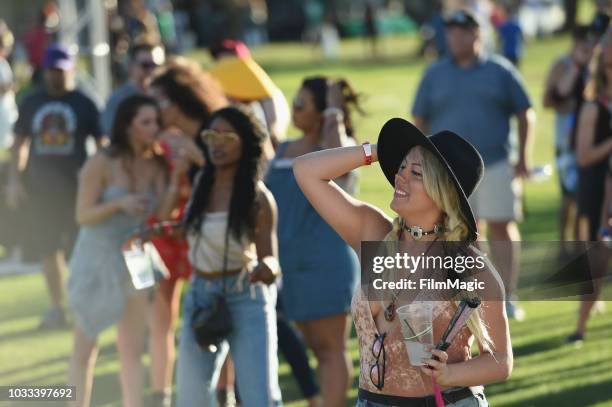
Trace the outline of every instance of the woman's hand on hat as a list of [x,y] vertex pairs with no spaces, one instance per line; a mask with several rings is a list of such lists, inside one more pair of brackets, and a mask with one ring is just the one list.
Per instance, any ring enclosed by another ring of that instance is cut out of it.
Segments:
[[430,348],[432,353],[432,358],[425,358],[421,361],[426,365],[420,367],[421,371],[426,375],[431,377],[435,377],[438,384],[442,386],[447,385],[450,374],[449,366],[447,365],[448,355],[445,351]]

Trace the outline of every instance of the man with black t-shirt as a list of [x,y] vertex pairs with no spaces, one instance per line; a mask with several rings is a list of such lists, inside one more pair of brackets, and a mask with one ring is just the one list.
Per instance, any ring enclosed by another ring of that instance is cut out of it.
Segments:
[[12,148],[7,189],[7,205],[14,210],[20,210],[24,214],[22,226],[26,231],[23,246],[26,259],[42,261],[43,269],[51,299],[52,308],[46,313],[40,326],[44,329],[64,327],[66,322],[63,306],[64,291],[62,274],[66,266],[65,257],[70,251],[78,229],[75,220],[75,210],[78,172],[87,157],[86,142],[88,137],[93,137],[99,142],[100,136],[98,111],[93,101],[83,93],[74,89],[74,57],[63,45],[51,45],[46,51],[44,62],[44,86],[26,97],[19,106],[19,117],[14,127],[15,141]]

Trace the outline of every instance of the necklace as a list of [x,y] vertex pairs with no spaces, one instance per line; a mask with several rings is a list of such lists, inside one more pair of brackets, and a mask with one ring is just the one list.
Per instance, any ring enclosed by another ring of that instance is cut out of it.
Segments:
[[410,226],[404,225],[404,230],[410,233],[414,240],[420,240],[424,236],[433,235],[433,234],[437,235],[442,233],[444,229],[441,224],[436,224],[433,229],[429,231],[425,231],[419,226]]
[[[391,301],[384,311],[384,316],[386,321],[390,322],[394,320],[395,316],[395,312],[396,308],[395,303],[400,293],[401,289],[398,289],[393,295]],[[423,254],[425,257],[429,251],[432,247],[434,243],[438,240],[437,236],[429,245],[426,250]]]

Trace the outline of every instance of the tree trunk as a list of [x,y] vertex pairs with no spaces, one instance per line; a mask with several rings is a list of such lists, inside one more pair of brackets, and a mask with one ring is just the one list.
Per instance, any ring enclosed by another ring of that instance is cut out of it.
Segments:
[[563,0],[563,4],[565,12],[565,22],[562,28],[562,32],[570,32],[574,29],[576,25],[577,15],[577,6],[578,0]]

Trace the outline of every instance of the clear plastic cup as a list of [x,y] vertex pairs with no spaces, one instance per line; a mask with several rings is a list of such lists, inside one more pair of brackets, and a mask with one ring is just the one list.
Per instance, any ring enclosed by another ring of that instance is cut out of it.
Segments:
[[433,311],[433,302],[429,301],[416,301],[400,307],[396,311],[398,316],[405,345],[411,365],[416,366],[423,366],[422,358],[430,358],[432,353],[425,350],[427,348],[433,348],[433,331],[432,327]]
[[151,259],[140,240],[133,240],[125,244],[122,251],[125,262],[135,289],[140,290],[152,287],[155,283],[154,272],[151,262]]

